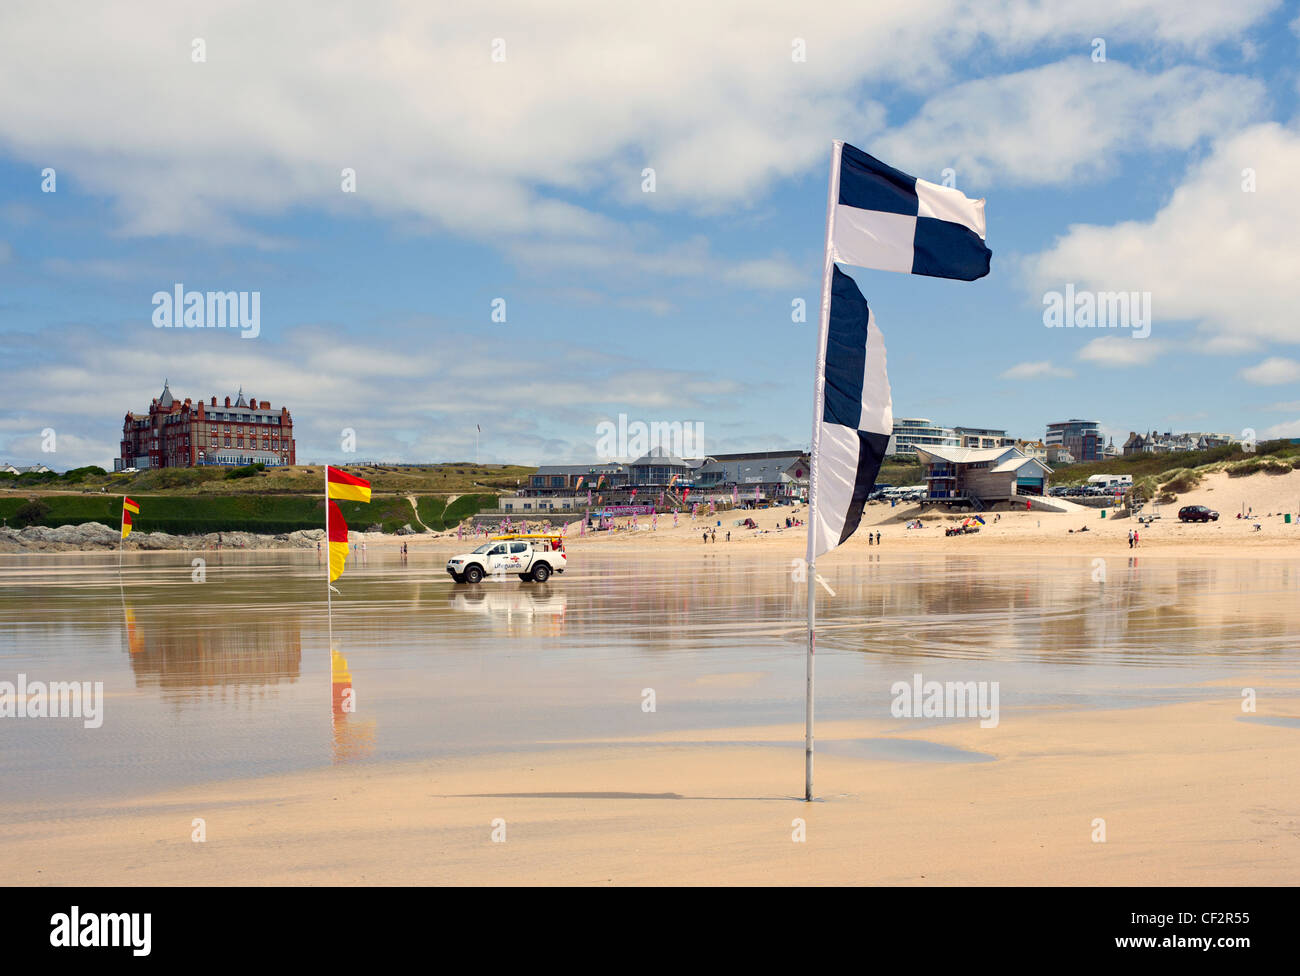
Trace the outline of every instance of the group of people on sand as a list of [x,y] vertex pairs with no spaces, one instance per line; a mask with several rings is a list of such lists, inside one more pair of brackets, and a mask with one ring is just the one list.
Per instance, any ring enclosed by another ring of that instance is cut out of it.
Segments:
[[1130,529],[1128,532],[1128,540],[1129,548],[1134,548],[1138,547],[1140,540],[1138,529]]

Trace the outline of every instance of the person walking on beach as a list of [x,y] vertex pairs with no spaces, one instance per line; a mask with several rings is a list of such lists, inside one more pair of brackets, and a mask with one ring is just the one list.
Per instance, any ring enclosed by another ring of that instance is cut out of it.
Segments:
[[1130,549],[1132,549],[1134,544],[1134,533],[1131,527],[1128,533],[1128,544]]
[[872,532],[867,534],[869,547],[874,544]]
[[1138,530],[1134,529],[1133,534],[1133,545],[1135,548],[1139,546],[1140,539]]
[[878,546],[881,542],[881,535],[878,530],[875,534],[876,543]]
[[731,532],[728,530],[726,533],[725,539],[728,543],[730,540]]
[[716,528],[711,531],[711,542],[716,543]]
[[708,532],[706,529],[703,533],[703,541],[706,545],[708,542]]

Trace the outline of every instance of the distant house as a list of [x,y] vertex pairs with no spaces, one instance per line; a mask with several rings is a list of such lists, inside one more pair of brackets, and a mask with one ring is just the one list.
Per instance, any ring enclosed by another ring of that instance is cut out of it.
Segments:
[[1192,432],[1179,434],[1171,432],[1160,433],[1152,431],[1145,435],[1131,431],[1123,447],[1123,454],[1127,456],[1142,453],[1169,453],[1205,450],[1229,445],[1234,439],[1228,434]]
[[1130,456],[1146,452],[1148,450],[1146,438],[1142,434],[1131,431],[1122,447],[1122,452],[1123,456]]
[[0,473],[7,473],[16,475],[20,473],[20,469],[11,464],[5,463],[0,465]]
[[1029,457],[1036,458],[1045,463],[1050,463],[1048,460],[1048,449],[1046,444],[1041,441],[1016,440],[1013,445],[1024,454]]
[[1028,456],[1016,447],[987,448],[917,447],[916,452],[925,472],[928,499],[944,501],[967,500],[982,502],[1010,499],[1022,495],[1042,495],[1046,493],[1051,469],[1041,460]]

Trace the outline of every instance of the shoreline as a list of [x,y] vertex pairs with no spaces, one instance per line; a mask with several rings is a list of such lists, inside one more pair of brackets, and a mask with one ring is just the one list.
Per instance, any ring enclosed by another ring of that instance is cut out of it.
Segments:
[[[1216,472],[1172,503],[1151,508],[1162,516],[1152,524],[1139,524],[1135,517],[1100,509],[1065,512],[1027,511],[990,511],[977,513],[986,523],[976,534],[944,537],[943,527],[962,523],[971,513],[952,514],[916,503],[891,507],[884,503],[867,503],[858,532],[841,547],[852,551],[940,554],[1005,554],[1019,550],[1040,554],[1070,556],[1127,555],[1179,555],[1224,558],[1279,557],[1300,553],[1300,470],[1284,475],[1255,474],[1238,479]],[[805,546],[806,528],[783,528],[786,518],[807,519],[806,505],[747,510],[729,510],[692,520],[688,514],[678,516],[678,528],[672,528],[672,514],[661,514],[655,530],[650,516],[641,516],[634,531],[627,516],[615,520],[619,531],[578,533],[579,520],[569,520],[564,542],[571,555],[584,551],[635,549],[641,552],[732,549],[801,555]],[[0,555],[116,552],[119,530],[98,523],[57,528],[0,529]],[[458,541],[456,531],[403,535],[352,531],[350,540],[385,552],[407,543],[413,552],[433,550],[443,556],[471,550],[487,537],[468,534]],[[319,528],[284,534],[223,533],[222,552],[282,549],[313,550],[324,534]],[[126,544],[127,553],[215,551],[216,533],[182,536],[136,530]],[[1175,515],[1182,505],[1218,506],[1220,520],[1206,523],[1179,523]],[[53,541],[61,537],[94,539],[90,546]],[[700,536],[706,527],[717,532],[717,542],[703,543]],[[1126,535],[1135,528],[1139,534],[1139,546],[1129,549]],[[739,528],[735,523],[749,517],[755,520],[758,530]],[[867,542],[868,531],[881,534],[881,549]],[[1252,519],[1237,519],[1237,512],[1252,511]],[[564,522],[556,519],[551,531],[560,532]],[[535,532],[541,519],[527,518]],[[923,528],[906,528],[918,518]]]

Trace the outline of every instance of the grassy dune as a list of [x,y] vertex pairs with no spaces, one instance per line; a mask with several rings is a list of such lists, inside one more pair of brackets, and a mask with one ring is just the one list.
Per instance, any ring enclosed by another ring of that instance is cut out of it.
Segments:
[[[102,487],[111,493],[144,494],[161,491],[170,494],[310,494],[322,490],[323,469],[320,465],[267,469],[248,477],[233,476],[237,469],[216,467],[198,468],[167,468],[144,471],[131,475],[104,473],[100,469],[82,468],[61,475],[49,474],[0,475],[0,490],[41,491],[95,491]],[[401,492],[409,494],[437,494],[512,490],[537,469],[530,467],[451,463],[415,468],[344,466],[347,471],[370,481],[376,492]]]
[[[187,534],[239,531],[273,534],[324,527],[324,498],[320,495],[159,495],[133,492],[131,497],[141,505],[141,513],[133,519],[137,530]],[[23,518],[21,513],[33,500],[22,493],[0,498],[0,515],[9,526],[35,524],[53,527],[94,522],[115,526],[120,521],[121,493],[85,495],[62,494],[34,496],[44,511],[36,518]],[[386,532],[394,532],[407,523],[420,530],[407,495],[375,494],[370,503],[338,502],[350,529],[364,531],[377,524]],[[415,496],[423,522],[432,530],[442,530],[456,525],[461,519],[495,503],[495,494],[478,493],[458,497],[449,507],[441,496]]]
[[1300,459],[1300,444],[1293,444],[1288,439],[1258,443],[1255,453],[1247,453],[1237,444],[1203,451],[1163,454],[1139,454],[1107,461],[1086,462],[1056,467],[1050,481],[1054,484],[1081,484],[1094,474],[1131,474],[1135,483],[1152,478],[1156,484],[1163,484],[1177,477],[1182,469],[1198,470],[1204,473],[1219,470],[1248,474],[1258,470],[1276,470],[1281,473],[1291,469]]

